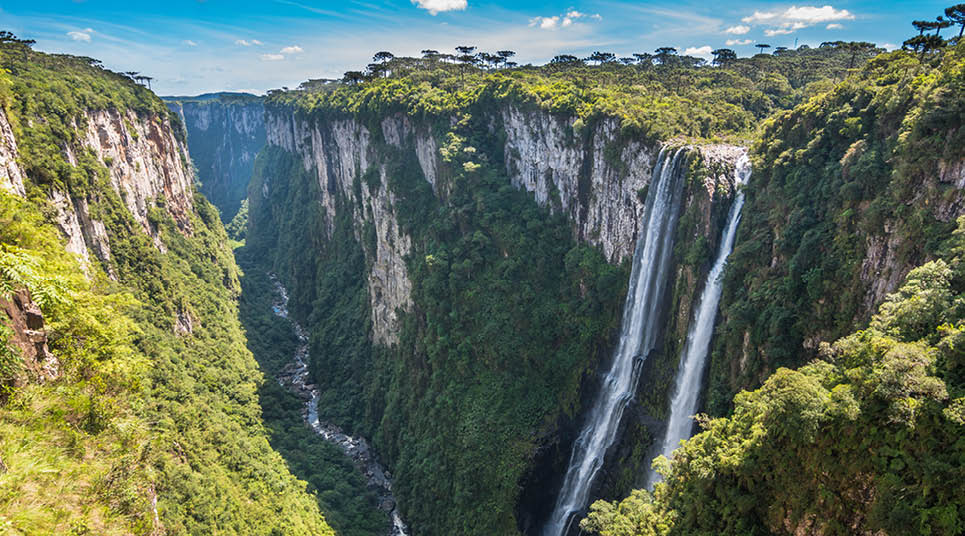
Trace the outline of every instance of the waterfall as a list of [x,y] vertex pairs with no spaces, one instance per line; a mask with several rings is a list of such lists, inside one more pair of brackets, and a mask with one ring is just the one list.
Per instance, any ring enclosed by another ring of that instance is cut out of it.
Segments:
[[[714,264],[708,275],[695,315],[688,331],[686,342],[681,357],[671,404],[671,411],[660,453],[669,458],[682,441],[690,438],[693,426],[693,416],[696,412],[698,399],[722,291],[722,274],[726,261],[732,250],[745,196],[739,188],[749,179],[751,168],[749,159],[745,153],[737,162],[735,168],[735,185],[738,190],[728,214],[726,224]],[[660,480],[660,475],[651,469],[648,482],[650,488]]]
[[625,408],[636,390],[642,363],[654,348],[658,339],[659,306],[663,298],[673,245],[673,237],[680,208],[684,182],[680,163],[686,151],[679,148],[671,154],[662,149],[652,176],[635,251],[627,297],[625,302],[620,337],[612,362],[582,432],[575,443],[563,484],[552,514],[543,531],[544,536],[562,536],[568,532],[575,514],[585,509],[593,482],[603,464],[605,454],[613,443]]

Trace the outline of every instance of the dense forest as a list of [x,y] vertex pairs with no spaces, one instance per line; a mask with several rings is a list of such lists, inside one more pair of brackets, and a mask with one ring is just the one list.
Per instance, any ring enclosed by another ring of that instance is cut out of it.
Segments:
[[[550,513],[617,346],[644,215],[660,172],[680,179],[665,242],[669,261],[653,309],[659,333],[652,348],[631,355],[636,383],[593,477],[589,510],[574,510],[580,531],[607,536],[710,534],[959,534],[965,531],[965,113],[965,42],[940,32],[965,21],[965,5],[934,21],[914,21],[917,34],[891,53],[871,43],[836,41],[744,57],[718,48],[710,62],[665,47],[623,58],[601,50],[584,59],[562,53],[544,65],[517,65],[514,51],[487,52],[461,45],[453,55],[425,49],[417,59],[379,51],[365,69],[269,92],[264,98],[232,92],[160,99],[149,88],[150,76],[113,72],[93,58],[37,52],[33,42],[0,31],[0,534],[539,535]],[[669,459],[654,454],[666,424],[682,349],[735,198],[747,199],[722,280],[723,289],[693,436]],[[316,402],[319,421],[368,440],[395,498],[387,505],[364,468],[310,425]],[[294,325],[306,327],[311,403],[282,380],[303,341]],[[735,162],[751,159],[750,182],[738,183]],[[288,289],[285,315],[279,315],[277,280]],[[651,461],[664,480],[644,490]]]

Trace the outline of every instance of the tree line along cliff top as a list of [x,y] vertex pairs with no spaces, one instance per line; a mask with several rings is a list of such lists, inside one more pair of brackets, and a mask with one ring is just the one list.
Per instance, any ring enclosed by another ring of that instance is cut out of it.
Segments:
[[[683,137],[706,139],[717,137],[745,137],[755,131],[760,121],[778,111],[785,110],[833,87],[835,83],[851,76],[861,76],[867,60],[885,51],[869,43],[833,42],[815,48],[801,47],[795,50],[780,48],[773,53],[740,58],[718,49],[714,63],[661,48],[654,54],[639,54],[618,60],[611,54],[597,53],[585,60],[564,54],[541,66],[498,67],[512,62],[491,62],[485,67],[465,56],[449,56],[428,49],[421,58],[393,57],[378,53],[367,74],[350,72],[341,80],[309,80],[293,90],[272,90],[267,100],[269,106],[295,105],[303,114],[359,114],[375,116],[401,112],[420,117],[447,116],[489,104],[507,103],[576,117],[578,126],[602,116],[620,117],[624,130],[656,139]],[[496,57],[481,52],[478,57]]]

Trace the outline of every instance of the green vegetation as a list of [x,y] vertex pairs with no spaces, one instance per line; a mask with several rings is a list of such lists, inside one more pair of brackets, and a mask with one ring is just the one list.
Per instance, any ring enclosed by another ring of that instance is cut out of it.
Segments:
[[[500,141],[489,134],[482,121],[465,120],[448,139],[444,176],[449,193],[445,202],[438,201],[420,170],[413,147],[377,146],[378,162],[387,164],[386,181],[356,179],[355,190],[389,188],[401,229],[412,238],[413,248],[406,262],[413,287],[413,310],[403,314],[398,343],[389,347],[373,345],[367,275],[374,251],[362,224],[357,241],[352,214],[365,212],[358,193],[333,192],[336,213],[326,215],[314,170],[306,172],[299,159],[274,146],[260,154],[250,189],[250,225],[245,254],[254,259],[266,259],[291,289],[291,310],[311,330],[312,370],[322,393],[321,416],[372,439],[394,473],[394,487],[408,522],[421,534],[511,534],[517,531],[514,509],[521,480],[543,439],[553,433],[561,419],[573,419],[579,409],[580,384],[609,350],[611,338],[619,323],[628,267],[608,265],[597,250],[574,243],[569,222],[538,207],[531,196],[512,187],[499,166],[484,155],[497,154]],[[330,215],[333,225],[330,232],[325,221]],[[268,200],[260,194],[267,185]]]
[[[324,441],[306,424],[302,415],[304,401],[285,389],[275,381],[267,381],[259,386],[259,396],[263,410],[263,419],[273,448],[285,458],[293,474],[309,483],[309,489],[316,493],[320,508],[337,534],[347,536],[383,536],[388,530],[388,517],[377,509],[377,497],[348,457],[337,447]],[[267,376],[277,376],[283,366],[292,362],[297,342],[291,322],[272,314],[273,289],[266,273],[260,269],[254,259],[247,258],[247,249],[239,250],[239,262],[246,272],[242,280],[241,318],[248,337],[248,345]]]
[[223,223],[228,224],[237,214],[246,195],[254,158],[265,144],[266,134],[263,118],[263,97],[242,93],[217,93],[191,97],[165,97],[164,102],[178,115],[183,112],[183,119],[189,151],[195,165],[201,192],[219,209]]
[[960,217],[956,233],[939,247],[941,258],[913,270],[899,291],[889,296],[868,328],[821,347],[820,357],[798,370],[780,368],[759,390],[737,394],[731,417],[701,421],[704,431],[685,443],[668,466],[663,457],[655,463],[664,467],[666,482],[658,484],[652,496],[641,490],[618,504],[597,502],[582,525],[585,530],[606,536],[800,533],[853,534],[857,528],[868,533],[953,535],[965,531],[965,352],[965,217]]
[[[935,257],[938,247],[954,226],[953,217],[963,192],[949,179],[942,179],[942,166],[965,158],[965,70],[965,43],[920,61],[916,55],[898,51],[875,58],[856,76],[850,77],[833,90],[765,123],[760,141],[753,146],[754,178],[748,187],[745,213],[726,275],[722,311],[723,322],[717,338],[711,374],[710,409],[715,414],[725,414],[732,394],[740,387],[754,387],[779,366],[800,366],[810,357],[815,345],[803,346],[809,336],[832,340],[847,333],[871,316],[866,295],[871,281],[887,276],[887,270],[901,271]],[[869,253],[869,243],[876,243],[879,264],[871,269],[886,272],[862,274],[862,263]]]
[[[0,44],[0,60],[9,73],[0,74],[4,110],[15,127],[29,181],[29,201],[0,194],[0,290],[27,288],[44,311],[51,350],[61,362],[62,377],[45,385],[32,382],[4,394],[0,419],[0,531],[12,534],[152,534],[162,528],[170,534],[334,534],[319,512],[318,502],[289,471],[280,455],[270,447],[257,393],[264,380],[246,345],[237,312],[238,272],[216,211],[199,193],[194,196],[185,235],[159,199],[149,218],[167,252],[161,253],[110,185],[106,167],[76,142],[85,109],[135,110],[141,121],[162,122],[168,111],[157,98],[125,78],[97,67],[93,60],[35,53],[19,43]],[[109,265],[117,280],[110,280],[95,260],[86,279],[77,260],[67,253],[53,223],[47,193],[52,186],[90,204],[91,214],[105,224],[112,254]],[[69,147],[80,162],[76,168],[67,163],[62,148]]]
[[[754,133],[759,121],[779,110],[790,108],[829,86],[829,80],[861,64],[843,43],[828,43],[820,48],[787,51],[779,56],[760,55],[726,62],[725,66],[716,68],[700,65],[696,58],[678,57],[658,66],[649,61],[634,66],[608,62],[594,67],[575,61],[492,71],[444,62],[442,56],[430,55],[425,59],[395,58],[381,64],[385,70],[362,81],[352,78],[343,83],[309,81],[296,91],[273,91],[266,102],[270,106],[294,105],[305,115],[320,117],[333,114],[356,114],[376,121],[395,111],[417,116],[438,118],[461,113],[469,106],[504,103],[568,114],[578,119],[577,126],[602,116],[621,117],[626,132],[660,141],[682,136],[706,139],[729,136],[746,137]],[[856,56],[861,62],[880,50],[864,49]]]

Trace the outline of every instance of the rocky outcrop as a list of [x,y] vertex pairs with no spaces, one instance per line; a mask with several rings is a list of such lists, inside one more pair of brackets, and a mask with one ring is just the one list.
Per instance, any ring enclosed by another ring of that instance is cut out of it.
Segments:
[[[184,233],[191,233],[190,215],[193,210],[193,180],[189,169],[186,149],[176,137],[169,121],[161,116],[140,116],[130,111],[103,110],[87,112],[79,128],[81,136],[77,147],[68,147],[65,151],[68,162],[78,166],[78,151],[88,151],[106,168],[110,186],[118,195],[133,218],[152,239],[160,251],[166,250],[148,216],[153,207],[163,207]],[[94,254],[111,276],[109,237],[105,226],[90,209],[90,200],[84,197],[73,197],[67,192],[52,189],[47,193],[56,213],[56,220],[67,241],[67,250],[75,254],[86,264]]]
[[17,142],[12,128],[4,111],[0,108],[0,187],[20,196],[25,196],[25,188],[23,180],[23,173],[17,161],[18,155]]
[[[268,144],[283,148],[298,156],[306,169],[316,175],[320,193],[318,201],[325,209],[327,230],[330,234],[334,227],[337,194],[349,198],[360,195],[352,205],[356,239],[362,242],[366,224],[374,228],[374,250],[367,253],[370,268],[368,285],[370,297],[373,337],[376,342],[389,345],[398,339],[398,311],[411,307],[411,286],[405,262],[411,247],[411,238],[400,229],[395,211],[395,196],[388,190],[387,162],[376,155],[368,128],[353,119],[344,119],[318,124],[280,113],[267,113]],[[401,136],[412,133],[410,124],[400,118],[383,123],[386,140],[401,143]],[[360,178],[362,173],[377,173],[378,186]],[[271,188],[270,182],[266,182],[265,188]]]
[[164,99],[169,108],[180,116],[187,132],[187,142],[199,174],[201,192],[221,211],[223,221],[229,221],[235,215],[247,193],[247,185],[250,179],[255,157],[265,144],[266,134],[262,98],[241,94],[212,94],[189,98],[171,97]]
[[[389,159],[378,148],[380,143],[405,151],[413,151],[423,175],[440,197],[446,196],[445,165],[439,153],[440,143],[430,134],[431,129],[400,113],[386,117],[379,122],[380,132],[373,133],[355,118],[345,117],[322,122],[305,119],[288,110],[276,109],[266,112],[267,145],[280,147],[299,157],[305,169],[316,175],[330,233],[333,227],[336,208],[335,194],[351,197],[360,191],[360,202],[352,206],[357,239],[361,242],[365,225],[375,226],[375,250],[368,253],[370,265],[369,283],[374,341],[392,344],[397,338],[398,311],[411,307],[411,285],[404,260],[411,248],[411,239],[399,228],[394,195],[386,188]],[[574,134],[574,120],[540,111],[523,111],[511,106],[495,112],[491,122],[494,130],[501,128],[505,133],[505,167],[512,184],[533,194],[538,203],[565,214],[572,222],[576,239],[599,246],[610,261],[618,264],[632,254],[645,197],[660,145],[637,139],[623,139],[617,119],[601,119],[584,138]],[[716,199],[728,199],[733,188],[730,170],[743,150],[739,147],[721,145],[694,148],[703,156],[707,167],[721,172],[706,177],[701,187],[688,188],[686,206],[699,203],[706,216],[700,219],[703,231],[714,241],[718,230],[712,225],[711,210]],[[378,186],[360,176],[373,173],[378,173]]]
[[[37,381],[44,382],[57,378],[60,374],[60,365],[58,361],[48,349],[44,317],[40,308],[31,298],[27,291],[19,290],[6,297],[0,297],[0,320],[12,330],[12,336],[6,342],[22,355],[22,363],[25,374],[19,374],[11,378],[14,386],[19,386],[28,381]],[[0,381],[5,380],[0,376]]]

